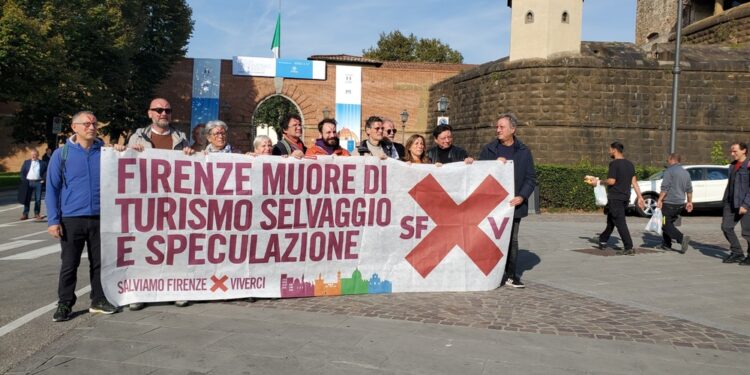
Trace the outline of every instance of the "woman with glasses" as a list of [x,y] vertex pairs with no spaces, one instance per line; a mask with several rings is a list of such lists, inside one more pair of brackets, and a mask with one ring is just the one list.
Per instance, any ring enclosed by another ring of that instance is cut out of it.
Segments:
[[213,120],[206,123],[204,132],[206,136],[207,142],[205,150],[206,153],[234,153],[236,152],[228,142],[228,127],[225,122],[218,120]]
[[418,134],[414,134],[408,138],[404,147],[405,149],[405,156],[401,159],[407,162],[419,164],[431,164],[432,162],[425,152],[425,141],[424,137]]

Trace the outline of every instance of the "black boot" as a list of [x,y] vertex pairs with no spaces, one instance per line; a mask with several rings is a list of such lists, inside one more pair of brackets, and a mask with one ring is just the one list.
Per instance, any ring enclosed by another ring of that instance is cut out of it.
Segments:
[[739,265],[748,266],[750,266],[750,255],[749,255],[743,259],[743,260],[739,262]]

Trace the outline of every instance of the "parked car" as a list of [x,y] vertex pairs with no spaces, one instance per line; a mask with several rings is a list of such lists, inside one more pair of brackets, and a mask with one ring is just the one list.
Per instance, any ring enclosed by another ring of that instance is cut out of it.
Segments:
[[[721,209],[723,196],[728,180],[728,166],[716,165],[689,165],[684,167],[688,172],[690,176],[693,188],[693,195],[692,200],[695,209]],[[645,209],[640,209],[635,203],[636,196],[635,191],[631,190],[630,205],[638,215],[647,217],[651,216],[656,205],[661,188],[662,180],[664,171],[661,171],[638,183],[645,202]]]

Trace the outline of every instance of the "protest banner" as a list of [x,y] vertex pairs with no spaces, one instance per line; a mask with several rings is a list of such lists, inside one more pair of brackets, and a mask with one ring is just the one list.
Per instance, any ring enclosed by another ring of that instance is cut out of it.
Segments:
[[407,292],[492,290],[500,285],[512,223],[513,162],[479,161],[472,164],[454,163],[441,166],[412,164],[369,157],[323,157],[304,159],[232,154],[186,155],[179,152],[159,150],[117,152],[108,148],[103,151],[101,170],[102,285],[108,300],[117,305],[139,302],[228,299],[252,297],[294,297]]

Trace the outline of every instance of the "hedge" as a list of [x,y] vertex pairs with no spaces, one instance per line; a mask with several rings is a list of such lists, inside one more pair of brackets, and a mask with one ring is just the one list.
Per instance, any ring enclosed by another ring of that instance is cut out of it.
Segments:
[[[597,176],[602,179],[606,177],[607,166],[594,166],[585,164],[573,166],[551,165],[536,165],[537,179],[540,196],[540,208],[551,209],[596,210],[593,193],[593,188],[583,182],[584,176],[589,175]],[[641,180],[663,169],[656,167],[636,166],[637,179]]]
[[0,188],[17,187],[20,182],[20,174],[17,172],[6,172],[4,173],[0,173]]

